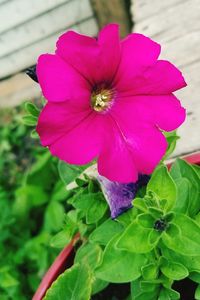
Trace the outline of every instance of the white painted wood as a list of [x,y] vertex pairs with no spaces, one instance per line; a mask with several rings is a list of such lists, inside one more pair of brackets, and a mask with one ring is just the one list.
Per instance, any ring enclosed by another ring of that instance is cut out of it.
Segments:
[[[28,99],[28,100],[39,97],[41,93],[39,86],[34,82],[24,73],[20,73],[4,81],[0,81],[0,108],[3,107],[15,106],[23,101]],[[55,47],[55,43],[59,35],[57,34],[53,36],[32,47],[26,49],[26,52],[20,50],[15,57],[13,57],[14,62],[16,59],[20,64],[22,68],[26,68],[28,63],[32,65],[36,63],[38,56],[42,53],[49,52],[53,52]],[[77,25],[70,28],[84,34],[88,34],[94,36],[98,30],[96,22],[94,18],[91,18]],[[12,59],[6,62],[6,66],[8,70],[13,71]],[[42,52],[40,51],[42,46]],[[31,56],[31,61],[29,60]]]
[[23,25],[5,32],[5,33],[0,35],[0,59],[5,56],[8,56],[14,52],[26,47],[30,44],[33,44],[38,41],[52,34],[65,29],[74,24],[78,21],[79,22],[93,15],[89,1],[90,0],[75,0],[73,1],[67,2],[63,5],[58,7],[47,13],[33,19],[29,21]]
[[1,0],[2,4],[0,7],[0,33],[4,31],[8,30],[21,24],[27,21],[28,21],[36,16],[56,7],[57,6],[70,0],[10,0],[4,1],[6,0]]
[[162,49],[161,58],[169,60],[179,67],[181,69],[188,84],[188,87],[176,93],[177,97],[181,99],[182,104],[187,110],[187,120],[180,128],[178,132],[181,137],[178,143],[174,155],[179,155],[199,150],[200,148],[200,90],[200,48],[200,0],[170,0],[166,1],[154,0],[132,0],[132,9],[133,19],[135,23],[134,31],[142,33],[154,39],[162,45]]
[[[55,34],[32,45],[31,45],[12,54],[7,57],[0,59],[0,78],[17,72],[26,68],[31,65],[34,65],[37,61],[38,56],[43,53],[53,53],[55,49],[55,45],[58,38],[65,30]],[[92,16],[91,18],[75,26],[69,26],[73,29],[85,34],[92,35],[96,35],[97,31],[97,26],[96,22]]]

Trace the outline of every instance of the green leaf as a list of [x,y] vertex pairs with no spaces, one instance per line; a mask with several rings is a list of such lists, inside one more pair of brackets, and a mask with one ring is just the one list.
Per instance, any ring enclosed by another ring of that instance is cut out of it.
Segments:
[[36,130],[34,128],[31,132],[30,137],[31,135],[31,138],[35,139],[39,139],[39,136]]
[[116,249],[115,245],[119,237],[120,236],[115,236],[109,243],[106,247],[103,256],[101,265],[95,270],[96,277],[109,282],[118,283],[128,282],[137,279],[141,274],[141,267],[146,263],[146,259],[144,255],[123,251]]
[[188,272],[192,272],[196,271],[200,272],[200,256],[186,256],[179,253],[177,253],[167,248],[166,247],[165,245],[161,245],[162,255],[168,259],[168,260],[173,261],[174,261],[183,265],[190,271]]
[[153,228],[155,223],[155,219],[149,214],[145,213],[147,214],[140,214],[137,219],[138,223],[143,227],[145,228],[149,228],[151,229]]
[[158,300],[176,300],[180,299],[180,294],[176,291],[172,289],[162,288],[159,295]]
[[143,267],[142,267],[141,271],[142,269],[142,275],[145,280],[152,280],[157,278],[158,274],[158,266],[154,263],[149,263],[149,264]]
[[166,247],[167,247],[179,253],[184,255],[199,256],[200,252],[200,228],[196,222],[195,222],[190,218],[182,214],[176,214],[173,220],[173,224],[179,228],[180,232],[171,231],[169,225],[169,229],[165,232],[163,232],[162,239],[162,240]]
[[147,212],[148,210],[147,206],[144,200],[145,199],[139,198],[135,198],[134,201],[134,207],[143,212]]
[[200,284],[200,272],[192,272],[191,274],[190,272],[189,278],[193,281]]
[[[187,192],[187,200],[184,202],[189,201],[187,210],[189,215],[189,216],[193,217],[200,209],[200,203],[199,199],[200,195],[200,179],[195,171],[192,166],[183,160],[179,159],[177,159],[175,163],[172,165],[171,172],[170,172],[172,177],[176,182],[180,182],[181,177],[182,178],[186,179],[189,181],[190,185],[188,185],[189,191],[185,191]],[[183,200],[179,197],[177,201],[181,201]]]
[[67,185],[72,182],[78,177],[79,177],[82,172],[89,166],[88,164],[83,166],[76,166],[71,164],[67,164],[66,162],[60,160],[58,164],[58,169],[60,177],[65,184],[66,185]]
[[78,250],[75,257],[75,263],[82,263],[86,264],[91,268],[89,269],[94,270],[99,263],[101,259],[102,253],[102,251],[99,245],[95,244],[85,243],[87,244],[83,244]]
[[145,228],[140,225],[137,221],[133,221],[125,230],[122,234],[117,243],[116,246],[118,249],[125,250],[138,253],[145,253],[150,251],[154,248],[156,244],[151,244],[149,241],[149,236],[152,231],[154,231],[154,229]]
[[109,282],[102,280],[98,278],[95,278],[92,285],[92,295],[99,293],[100,291],[105,289],[109,284]]
[[74,207],[76,208],[84,211],[86,215],[86,223],[89,224],[97,223],[103,216],[105,213],[108,207],[106,202],[101,192],[96,193],[84,194],[83,194],[76,196],[72,199],[73,201],[71,202]]
[[65,212],[63,206],[58,202],[50,202],[50,203],[47,207],[45,214],[45,222],[44,227],[45,225],[46,230],[55,232],[60,230],[62,227],[65,215],[64,214]]
[[156,169],[152,175],[150,180],[147,186],[147,192],[150,191],[154,192],[159,198],[159,199],[163,199],[167,200],[166,207],[165,205],[165,210],[168,211],[174,206],[176,199],[176,188],[175,184],[168,171],[166,166],[162,165]]
[[161,264],[160,268],[163,274],[167,277],[174,280],[180,280],[188,276],[189,275],[188,271],[185,266],[179,263],[167,260],[166,258],[162,257],[160,262]]
[[[159,286],[154,284],[151,284],[151,291],[149,292],[142,290],[141,285],[141,278],[140,278],[136,280],[131,282],[131,292],[132,300],[153,300],[157,299],[157,297],[159,290]],[[144,289],[144,285],[143,283],[143,287]]]
[[89,239],[91,242],[98,243],[101,245],[107,245],[108,242],[117,234],[123,230],[123,226],[118,222],[114,220],[110,219],[108,219],[99,226],[90,234]]
[[88,268],[88,267],[83,264],[81,265],[77,264],[72,267],[59,276],[57,280],[55,281],[47,292],[45,298],[44,296],[44,300],[78,300],[76,299],[83,300],[88,300],[90,299],[91,291],[91,286],[92,280],[90,272]]
[[72,237],[67,231],[63,230],[61,231],[51,238],[50,243],[51,247],[58,248],[63,248],[70,242]]
[[164,132],[164,134],[166,138],[168,145],[168,146],[167,150],[163,159],[164,160],[170,156],[173,152],[176,146],[177,141],[179,138],[179,136],[177,136],[176,131],[172,131],[170,132]]
[[190,203],[190,191],[192,187],[191,183],[185,178],[179,178],[176,180],[177,192],[177,200],[173,209],[173,211],[185,214],[189,214],[190,208],[189,209]]
[[35,117],[31,115],[26,115],[22,117],[22,123],[23,121],[24,125],[29,126],[36,126],[37,124],[37,117]]
[[200,285],[198,285],[197,289],[196,287],[195,296],[195,300],[200,300]]
[[34,185],[26,184],[26,185],[21,187],[16,190],[16,197],[26,197],[27,199],[27,200],[31,206],[40,206],[48,202],[48,196],[44,191],[42,188],[42,187]]
[[26,112],[33,116],[38,117],[40,113],[40,110],[31,102],[26,102],[25,104],[25,108]]

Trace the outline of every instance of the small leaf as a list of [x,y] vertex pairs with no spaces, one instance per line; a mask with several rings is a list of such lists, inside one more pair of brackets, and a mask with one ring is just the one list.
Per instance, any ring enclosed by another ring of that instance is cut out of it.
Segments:
[[180,280],[188,276],[189,274],[187,269],[181,264],[176,262],[170,261],[169,262],[166,258],[162,257],[161,261],[161,265],[160,268],[163,274],[167,277],[174,280]]
[[172,289],[162,288],[159,295],[158,300],[176,300],[180,299],[180,294],[176,291]]
[[40,111],[34,104],[30,102],[26,102],[25,104],[25,108],[26,112],[33,116],[38,117],[40,113]]
[[176,131],[171,131],[173,132],[164,132],[164,134],[166,138],[168,145],[168,146],[167,150],[163,159],[164,160],[170,156],[173,152],[176,146],[176,143],[179,138],[179,136],[177,136]]
[[22,117],[22,122],[27,126],[36,126],[37,124],[37,118],[31,115],[26,115]]
[[154,226],[155,221],[153,217],[149,214],[145,213],[147,214],[140,214],[137,218],[138,223],[143,227],[146,228],[150,228],[151,230]]
[[44,296],[44,300],[78,300],[76,299],[83,300],[88,300],[90,299],[91,291],[91,286],[92,280],[90,272],[88,268],[88,267],[83,264],[79,265],[78,263],[77,265],[75,265],[71,268],[67,270],[57,278],[57,279],[52,285],[47,292],[45,298]]
[[141,271],[142,269],[142,275],[144,279],[148,281],[148,280],[152,280],[157,278],[158,274],[158,267],[155,263],[151,263],[147,265],[143,267],[142,267]]
[[170,225],[169,229],[165,232],[163,232],[162,239],[163,243],[169,248],[179,253],[184,255],[199,256],[200,252],[200,228],[196,222],[195,222],[190,218],[182,214],[176,214],[173,220],[173,223],[178,229],[179,227],[178,231],[171,230]]
[[115,236],[109,243],[106,247],[103,256],[101,265],[95,270],[96,277],[109,282],[118,283],[128,282],[137,279],[141,274],[141,267],[146,263],[146,259],[144,255],[129,252],[117,249],[115,245],[119,237],[120,236]]
[[167,200],[165,210],[168,211],[174,206],[176,199],[176,188],[175,184],[168,171],[166,166],[162,165],[155,170],[147,186],[147,192],[150,191],[154,192],[159,198],[159,199],[163,199]]

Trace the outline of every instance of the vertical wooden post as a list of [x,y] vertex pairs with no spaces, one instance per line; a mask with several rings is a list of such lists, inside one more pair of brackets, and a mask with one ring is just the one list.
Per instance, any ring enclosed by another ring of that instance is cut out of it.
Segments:
[[118,23],[120,26],[120,31],[121,37],[123,37],[127,35],[127,34],[131,32],[132,24],[129,7],[129,1],[123,0],[90,0],[95,15],[100,28],[109,23]]

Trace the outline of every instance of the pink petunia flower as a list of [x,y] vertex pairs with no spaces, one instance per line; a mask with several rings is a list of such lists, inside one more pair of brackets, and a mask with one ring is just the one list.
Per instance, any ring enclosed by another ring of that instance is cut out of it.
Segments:
[[39,57],[37,67],[37,75],[44,96],[48,101],[40,115],[37,127],[37,131],[40,136],[42,145],[48,147],[52,154],[71,164],[83,165],[97,157],[98,169],[99,173],[111,180],[123,183],[136,182],[139,173],[150,174],[164,155],[167,147],[167,142],[161,130],[172,131],[179,127],[185,120],[185,109],[181,107],[180,101],[171,93],[187,85],[180,71],[168,61],[158,60],[160,52],[160,45],[141,34],[133,33],[120,41],[117,24],[109,24],[101,30],[97,39],[69,31],[63,34],[58,40],[55,54],[44,54]]

